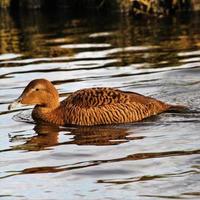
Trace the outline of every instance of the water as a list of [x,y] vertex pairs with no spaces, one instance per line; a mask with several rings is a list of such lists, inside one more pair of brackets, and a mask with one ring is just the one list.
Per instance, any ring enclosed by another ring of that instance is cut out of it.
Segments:
[[[132,199],[137,200],[156,199],[200,199],[200,175],[200,150],[199,146],[200,112],[200,15],[198,14],[159,19],[136,19],[120,16],[116,14],[110,15],[74,16],[63,11],[53,15],[43,14],[39,12],[23,13],[14,16],[4,12],[0,15],[0,139],[0,199],[11,200],[37,200],[85,199],[89,200],[112,199]],[[61,99],[65,98],[70,93],[81,88],[101,86],[114,87],[153,96],[166,102],[187,105],[192,112],[182,113],[165,113],[137,123],[111,126],[81,127],[67,127],[41,126],[31,123],[30,116],[31,108],[23,108],[12,111],[7,110],[8,104],[20,95],[23,89],[30,80],[43,77],[51,80],[59,91]]]

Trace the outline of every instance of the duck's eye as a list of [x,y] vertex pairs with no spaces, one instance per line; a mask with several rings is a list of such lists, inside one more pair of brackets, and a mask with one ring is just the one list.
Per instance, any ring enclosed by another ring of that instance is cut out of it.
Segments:
[[36,88],[35,91],[39,91],[39,88]]

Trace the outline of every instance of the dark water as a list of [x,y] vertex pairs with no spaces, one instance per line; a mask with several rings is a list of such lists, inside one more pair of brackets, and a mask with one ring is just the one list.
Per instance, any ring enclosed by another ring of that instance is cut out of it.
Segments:
[[[200,124],[200,14],[188,15],[177,17],[158,19],[135,19],[116,15],[94,15],[86,17],[72,16],[62,11],[56,14],[49,15],[36,12],[13,15],[4,12],[0,14],[0,199],[31,200],[59,200],[63,199],[74,200],[85,199],[89,200],[112,199],[132,199],[137,200],[156,199],[200,199],[200,136],[199,132]],[[30,80],[42,77],[53,81],[59,91],[61,99],[77,89],[98,86],[116,87],[125,90],[133,91],[152,96],[167,102],[187,105],[193,111],[185,113],[165,113],[138,123],[110,126],[86,127],[65,127],[39,126],[28,122],[31,110],[30,108],[7,112],[7,105],[19,95]]]

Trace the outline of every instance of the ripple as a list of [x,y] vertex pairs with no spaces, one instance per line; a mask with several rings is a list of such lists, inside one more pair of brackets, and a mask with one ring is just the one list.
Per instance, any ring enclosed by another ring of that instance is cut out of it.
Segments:
[[61,48],[68,48],[75,49],[79,49],[84,48],[82,49],[93,48],[100,48],[111,47],[111,45],[106,43],[103,44],[102,42],[101,44],[95,43],[88,44],[90,43],[86,44],[73,44],[61,45]]
[[7,54],[1,54],[0,57],[0,61],[3,60],[9,60],[21,57],[23,55],[19,54],[14,54],[11,53]]
[[96,33],[93,33],[89,35],[90,38],[94,38],[103,37],[107,37],[112,35],[115,33],[109,32],[100,32]]
[[182,52],[178,53],[178,56],[182,57],[189,56],[196,56],[200,55],[200,50],[195,50],[197,51]]

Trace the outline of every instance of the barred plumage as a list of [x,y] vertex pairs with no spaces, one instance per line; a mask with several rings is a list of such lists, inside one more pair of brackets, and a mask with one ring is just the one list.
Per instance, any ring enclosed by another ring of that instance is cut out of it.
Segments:
[[95,88],[85,89],[79,90],[73,93],[66,99],[59,103],[59,96],[57,91],[53,85],[48,80],[42,79],[37,79],[30,82],[22,94],[17,101],[23,104],[30,105],[36,105],[32,113],[33,118],[38,122],[43,121],[53,123],[59,125],[67,125],[71,124],[76,125],[87,125],[85,126],[93,125],[112,124],[133,122],[142,120],[143,119],[163,112],[172,109],[177,110],[184,109],[184,106],[176,106],[170,105],[150,97],[144,96],[138,93],[122,91],[117,89],[111,88]]

